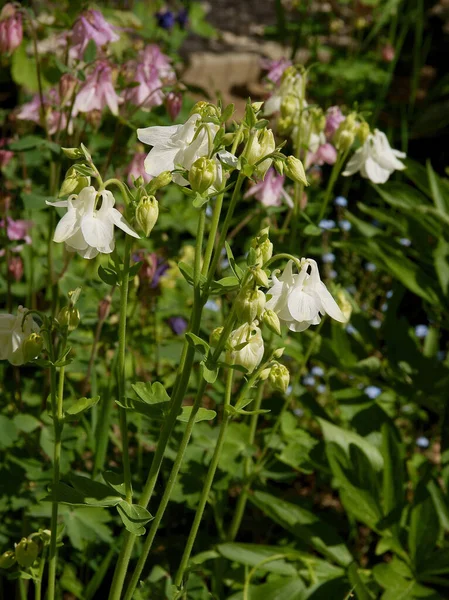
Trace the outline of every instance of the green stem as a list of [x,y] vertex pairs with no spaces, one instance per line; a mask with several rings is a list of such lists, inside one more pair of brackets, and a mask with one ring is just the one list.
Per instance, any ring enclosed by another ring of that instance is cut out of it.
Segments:
[[[244,470],[246,482],[238,499],[231,525],[227,537],[228,541],[233,541],[236,537],[241,524],[247,501],[250,485],[248,480],[251,474],[252,458],[248,456],[245,461]],[[248,446],[252,446],[254,442],[256,433],[259,414],[256,412],[260,410],[264,389],[264,385],[261,385],[258,391],[254,408],[255,414],[251,415],[250,428],[248,438]]]
[[[114,403],[113,390],[114,381],[113,377],[109,377],[106,391],[106,395],[103,399],[101,405],[101,415],[96,428],[95,433],[97,440],[95,451],[94,468],[93,472],[95,476],[104,469],[104,465],[106,457],[109,435],[109,429],[112,411]],[[113,359],[111,367],[111,373],[116,372],[118,357],[118,353],[116,352]]]
[[232,390],[232,386],[234,370],[229,368],[227,375],[225,394],[223,409],[223,416],[219,434],[213,455],[201,494],[200,499],[190,533],[186,543],[185,549],[175,579],[175,585],[180,589],[184,575],[198,531],[209,495],[220,458],[230,417],[227,407],[230,406]]
[[[127,308],[129,284],[129,269],[132,240],[131,236],[126,236],[123,269],[120,290],[120,309],[119,332],[118,369],[118,382],[119,400],[121,404],[126,403],[126,398],[125,385],[126,381],[125,366],[126,342],[126,330]],[[127,420],[126,409],[119,406],[120,429],[122,441],[123,462],[125,493],[127,502],[132,502],[132,495],[131,474],[129,454]]]
[[188,423],[187,424],[175,461],[166,484],[165,490],[149,532],[141,552],[140,557],[133,574],[123,600],[132,600],[134,592],[139,581],[140,576],[144,567],[160,524],[171,496],[181,466],[184,458],[185,452],[189,442],[194,424],[196,415],[200,406],[207,383],[202,378]]
[[331,173],[325,193],[324,199],[321,208],[318,218],[317,223],[319,223],[323,218],[325,214],[337,179],[343,165],[350,150],[347,150],[341,153],[340,153],[332,169]]
[[46,549],[44,548],[39,564],[38,575],[36,580],[35,578],[35,600],[41,600],[42,598],[42,583],[43,575],[45,564],[45,559]]
[[57,568],[57,537],[58,515],[58,502],[56,498],[56,491],[59,484],[60,474],[61,441],[61,437],[63,426],[63,396],[65,369],[64,366],[60,368],[58,389],[56,392],[56,368],[52,364],[51,369],[51,398],[54,433],[53,481],[52,492],[51,533],[49,557],[48,584],[47,596],[48,600],[55,600],[56,566]]

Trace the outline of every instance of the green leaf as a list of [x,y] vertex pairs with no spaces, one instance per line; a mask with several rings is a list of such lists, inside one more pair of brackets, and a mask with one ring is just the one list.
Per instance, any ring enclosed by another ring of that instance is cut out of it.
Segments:
[[374,600],[376,597],[371,592],[365,584],[359,573],[358,566],[354,561],[348,568],[348,577],[356,596],[357,600]]
[[273,555],[284,554],[288,555],[285,560],[275,560],[271,562],[265,562],[260,568],[261,571],[276,573],[283,575],[294,575],[298,572],[295,567],[287,562],[288,559],[294,560],[296,555],[297,558],[304,556],[290,548],[254,544],[236,543],[224,543],[217,546],[218,552],[227,559],[249,566],[255,566]]
[[449,502],[446,493],[445,495],[435,479],[433,479],[427,484],[427,489],[433,501],[433,503],[439,519],[440,525],[446,532],[449,531]]
[[384,423],[381,428],[382,434],[382,453],[384,461],[383,480],[383,498],[384,514],[387,515],[393,511],[402,507],[405,501],[405,482],[404,463],[402,455],[400,441],[397,433],[392,424]]
[[348,566],[353,559],[349,551],[332,526],[322,521],[314,514],[298,505],[287,502],[264,492],[257,491],[249,497],[250,501],[277,523],[296,537],[311,545],[314,549],[342,566]]
[[18,431],[21,431],[26,433],[30,433],[35,430],[40,426],[41,422],[33,416],[29,414],[24,413],[20,413],[15,416],[13,420],[16,426]]
[[32,211],[38,211],[49,208],[46,202],[54,202],[55,198],[51,196],[44,196],[34,193],[26,193],[22,192],[21,196],[25,209]]
[[131,386],[139,398],[138,400],[127,398],[123,401],[116,401],[117,404],[128,410],[132,410],[151,418],[163,418],[170,404],[170,399],[163,385],[159,382],[149,383],[151,382],[139,382]]
[[204,195],[197,193],[196,193],[192,203],[195,208],[200,208],[210,200],[208,199],[210,199],[208,195]]
[[98,275],[102,281],[108,285],[113,286],[117,285],[119,278],[117,272],[113,268],[109,267],[103,267],[101,264],[98,269]]
[[[209,421],[215,418],[217,413],[213,410],[203,408],[199,408],[195,416],[194,421],[196,423],[202,421]],[[193,406],[183,406],[181,414],[177,415],[177,420],[183,422],[188,422],[190,418],[192,412]]]
[[0,414],[0,449],[5,449],[10,447],[14,445],[18,438],[18,434],[17,427],[13,420],[9,419],[5,416]]
[[94,61],[96,57],[97,53],[97,47],[95,41],[92,39],[90,39],[87,45],[83,55],[83,61],[86,63],[90,63]]
[[[39,88],[36,67],[36,62],[34,58],[27,55],[26,48],[26,42],[24,41],[14,52],[11,58],[11,75],[13,80],[19,87],[23,87],[30,92],[37,92]],[[44,88],[47,84],[47,81],[43,80]]]
[[307,224],[303,231],[303,234],[307,236],[318,236],[322,234],[322,232],[321,228],[313,224]]
[[189,331],[186,335],[187,342],[197,351],[204,357],[208,355],[210,348],[209,344],[204,340],[196,335],[190,332]]
[[443,237],[439,237],[437,246],[434,248],[433,253],[434,264],[443,295],[447,296],[449,292],[449,244]]
[[118,473],[111,471],[104,471],[102,475],[106,483],[120,495],[125,496],[126,494],[126,489],[124,481],[124,477],[122,473]]
[[449,213],[449,198],[447,194],[447,190],[443,189],[440,178],[436,174],[432,167],[430,160],[427,160],[426,165],[427,172],[428,176],[432,198],[437,209],[445,213]]
[[74,417],[76,418],[79,414],[91,408],[97,404],[100,400],[100,396],[96,396],[92,398],[88,398],[84,397],[77,400],[72,403],[69,407],[65,409],[65,415],[69,417],[69,418]]
[[374,375],[380,371],[381,365],[381,361],[376,357],[372,356],[367,358],[360,361],[356,364],[349,367],[349,370],[353,373],[359,375],[365,375],[370,376]]
[[222,292],[226,293],[237,289],[239,285],[239,280],[234,276],[229,276],[213,282],[212,287],[212,293]]
[[252,600],[298,600],[303,597],[306,587],[301,578],[295,577],[297,578],[283,578],[268,582],[261,585],[251,585],[249,588],[250,592],[249,597]]
[[126,500],[122,500],[117,506],[118,512],[126,529],[134,535],[139,536],[146,534],[144,525],[154,518],[147,509],[142,506],[128,503]]
[[413,506],[410,512],[410,522],[408,538],[408,546],[417,571],[419,572],[420,563],[434,551],[439,536],[440,528],[440,522],[431,496],[424,485],[421,481],[415,493],[414,502]]
[[[115,506],[122,500],[122,496],[112,495],[110,487],[98,482],[94,482],[86,478],[78,476],[72,476],[71,483],[75,483],[72,479],[73,477],[77,478],[76,487],[70,486],[63,482],[59,482],[57,485],[52,487],[50,495],[44,499],[50,502],[54,497],[59,503],[68,505],[81,506],[87,505],[89,506],[100,507]],[[84,479],[86,482],[79,482]]]
[[[185,264],[182,260],[178,263],[178,267],[182,275],[189,285],[193,285],[194,283],[194,272],[192,267],[186,263]],[[206,282],[206,278],[202,275],[200,275],[200,284],[204,284]]]
[[157,404],[163,402],[168,402],[170,398],[164,387],[161,383],[157,381],[153,383],[147,382],[139,382],[132,384],[132,388],[142,401],[148,404]]

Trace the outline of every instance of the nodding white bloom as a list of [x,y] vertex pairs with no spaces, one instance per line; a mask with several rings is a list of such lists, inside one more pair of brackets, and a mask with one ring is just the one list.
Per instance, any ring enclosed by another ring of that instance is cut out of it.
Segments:
[[359,171],[364,178],[368,178],[374,183],[381,184],[386,182],[391,174],[396,170],[403,170],[406,166],[397,158],[406,158],[406,153],[391,148],[385,133],[375,129],[373,134],[369,134],[362,147],[357,150],[347,164],[343,175],[348,176],[352,175]]
[[299,274],[293,274],[293,261],[288,262],[282,274],[278,279],[273,273],[272,278],[273,284],[267,294],[270,298],[266,304],[266,308],[275,311],[281,322],[285,323],[291,331],[300,332],[305,330],[311,325],[316,325],[320,323],[322,315],[327,314],[337,321],[344,323],[346,320],[342,312],[323,282],[321,281],[316,261],[309,259],[302,259],[302,265]]
[[284,71],[281,78],[281,82],[278,88],[274,90],[273,94],[265,101],[263,109],[264,115],[271,115],[280,111],[283,100],[288,98],[291,104],[291,113],[299,113],[302,104],[303,109],[308,105],[304,97],[304,83],[302,75],[297,72],[295,68],[291,67],[287,67]]
[[[155,126],[136,130],[138,139],[142,142],[153,146],[145,160],[145,169],[148,174],[154,177],[165,171],[172,171],[178,166],[189,169],[198,158],[208,156],[211,149],[210,144],[213,140],[220,126],[209,123],[201,123],[202,116],[196,112],[183,125],[161,126]],[[175,174],[173,180],[180,185],[188,185],[188,181],[179,174]]]
[[255,320],[252,324],[245,323],[232,332],[229,339],[229,346],[231,350],[231,360],[233,364],[240,365],[246,368],[250,374],[257,368],[261,361],[264,353],[264,344],[260,328],[256,325],[259,323]]
[[0,360],[7,360],[12,364],[16,366],[23,365],[26,361],[23,346],[26,339],[33,333],[38,333],[40,329],[30,314],[24,320],[24,316],[28,309],[18,306],[17,315],[9,314],[0,314]]
[[[73,194],[66,201],[46,202],[50,205],[60,207],[67,207],[67,212],[61,219],[56,228],[53,241],[58,242],[65,242],[67,249],[72,252],[76,251],[83,258],[92,259],[100,253],[108,254],[112,252],[115,246],[114,229],[115,225],[131,236],[138,238],[140,237],[128,223],[120,212],[114,208],[115,199],[112,193],[106,189],[98,193],[92,185],[82,189],[79,195]],[[101,198],[101,207],[96,209],[97,198]]]

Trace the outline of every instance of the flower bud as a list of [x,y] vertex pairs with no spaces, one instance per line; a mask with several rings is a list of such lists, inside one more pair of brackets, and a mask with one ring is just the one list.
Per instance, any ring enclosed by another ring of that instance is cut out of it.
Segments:
[[298,101],[296,97],[288,93],[282,100],[280,110],[282,118],[290,118],[294,117],[297,112],[299,107],[298,105]]
[[269,287],[269,282],[268,277],[266,273],[263,269],[257,267],[254,271],[254,277],[257,284],[263,287]]
[[37,544],[33,541],[27,538],[23,538],[19,543],[15,545],[15,557],[20,566],[24,568],[28,568],[33,564],[37,557],[39,552],[39,548]]
[[359,137],[361,144],[364,144],[370,134],[370,128],[367,122],[362,122],[359,127],[357,133],[358,137]]
[[69,73],[66,73],[61,76],[59,83],[59,87],[60,103],[62,107],[69,102],[75,90],[77,84],[77,80],[74,76]]
[[79,174],[72,166],[67,172],[66,176],[61,186],[58,196],[59,197],[65,196],[71,194],[77,194],[84,188],[90,185],[90,177]]
[[157,221],[159,212],[158,202],[154,196],[143,196],[140,200],[135,212],[136,223],[146,237],[148,237]]
[[176,119],[182,107],[182,94],[174,92],[168,92],[166,99],[166,105],[167,111],[172,121]]
[[104,321],[108,316],[109,314],[112,301],[112,299],[110,295],[106,295],[100,302],[98,308],[98,318],[100,321]]
[[62,152],[63,152],[66,157],[72,160],[76,160],[82,158],[84,158],[84,154],[83,151],[77,148],[67,148],[61,147]]
[[28,362],[34,359],[39,355],[42,350],[43,346],[43,338],[40,334],[36,333],[31,333],[26,339],[23,343],[22,349],[24,357],[24,362]]
[[11,53],[22,43],[23,36],[22,14],[18,11],[13,3],[7,3],[4,6],[0,14],[0,53]]
[[150,181],[147,189],[149,194],[152,195],[159,189],[168,185],[172,180],[172,175],[170,171],[164,171]]
[[210,346],[215,347],[217,346],[221,337],[224,328],[222,327],[217,327],[211,332],[209,340]]
[[272,331],[278,335],[281,335],[280,321],[278,316],[273,310],[269,309],[264,311],[263,317],[263,321],[266,326]]
[[262,370],[259,375],[259,379],[263,381],[264,381],[268,378],[270,374],[271,368],[270,369],[269,367]]
[[79,324],[80,320],[80,315],[78,309],[74,306],[70,305],[62,308],[59,313],[57,319],[61,327],[66,328],[70,332],[76,329]]
[[251,324],[245,323],[241,326],[232,332],[229,339],[229,344],[231,351],[230,356],[230,360],[233,364],[240,365],[246,368],[249,373],[253,372],[258,366],[262,359],[264,351],[264,345],[261,331],[254,322]]
[[274,166],[279,175],[283,175],[284,173],[284,161],[279,159],[275,159],[274,162]]
[[354,143],[355,135],[352,131],[348,130],[344,130],[339,133],[337,130],[336,138],[335,140],[337,149],[344,152],[350,149]]
[[284,169],[285,174],[291,179],[296,182],[301,183],[306,186],[309,185],[306,176],[303,164],[299,159],[293,156],[288,156],[285,162]]
[[288,369],[283,365],[279,363],[275,363],[270,370],[269,379],[270,383],[274,389],[279,391],[285,393],[289,385],[290,377]]
[[264,103],[263,101],[258,101],[260,102],[253,102],[251,105],[251,106],[255,113],[259,112],[262,108]]
[[237,315],[241,321],[249,323],[253,322],[256,317],[260,318],[265,306],[265,294],[259,290],[252,290],[247,288],[240,291],[236,299],[236,311]]
[[[255,165],[264,157],[274,152],[276,146],[272,130],[268,129],[260,131],[254,136],[245,156],[249,165]],[[266,172],[271,165],[272,159],[270,158],[259,163],[255,169],[255,175],[260,178],[264,177]]]
[[281,358],[284,352],[285,348],[283,347],[276,349],[273,353],[273,357],[274,359],[278,359]]
[[213,184],[217,175],[217,168],[214,160],[204,157],[200,157],[194,162],[189,171],[188,177],[192,190],[200,194],[205,193]]
[[345,319],[347,324],[351,316],[352,312],[352,305],[349,300],[346,292],[340,289],[337,294],[337,298],[338,304]]
[[16,559],[14,551],[10,550],[8,550],[3,553],[0,557],[0,568],[5,569],[7,569],[11,567],[16,561]]

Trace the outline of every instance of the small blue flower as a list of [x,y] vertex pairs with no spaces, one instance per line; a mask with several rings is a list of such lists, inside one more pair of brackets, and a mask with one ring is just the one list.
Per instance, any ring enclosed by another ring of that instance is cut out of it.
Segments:
[[410,240],[407,238],[401,238],[399,241],[400,244],[405,247],[409,247],[411,244],[411,240]]
[[212,207],[209,204],[206,208],[206,209],[205,213],[208,218],[211,218],[213,213]]
[[353,335],[357,333],[357,331],[353,325],[352,324],[348,324],[345,329],[348,334]]
[[300,408],[297,408],[293,409],[293,414],[298,417],[302,417],[304,415],[304,411]]
[[319,384],[316,389],[319,394],[324,394],[326,391],[326,386],[323,384]]
[[410,404],[406,404],[401,408],[401,412],[405,413],[406,414],[412,414],[415,410],[415,409],[414,405]]
[[369,262],[365,264],[365,270],[369,272],[373,272],[376,271],[377,267],[374,263]]
[[228,268],[229,266],[229,262],[227,258],[226,258],[221,261],[221,268],[224,270]]
[[346,207],[348,202],[346,198],[342,196],[337,196],[334,201],[335,206],[342,207]]
[[386,312],[388,308],[388,302],[387,304],[386,302],[382,304],[381,309],[382,312]]
[[364,391],[367,396],[371,399],[375,399],[382,393],[381,389],[375,386],[367,386]]
[[287,388],[286,393],[285,391],[286,395],[290,395],[292,392],[292,385],[289,385]]
[[381,327],[382,323],[379,319],[373,319],[369,322],[371,326],[372,327],[376,329],[378,329]]
[[214,312],[219,312],[220,308],[218,304],[213,300],[210,299],[205,303],[204,308],[205,308]]
[[177,20],[180,26],[184,29],[187,24],[188,20],[188,11],[184,8],[179,11],[177,16]]
[[316,376],[321,377],[324,375],[324,370],[319,366],[314,366],[311,370],[312,375]]
[[307,376],[303,378],[303,385],[308,386],[314,386],[315,384],[315,378],[312,376]]
[[340,220],[339,222],[339,226],[342,230],[347,232],[351,230],[352,226],[352,224],[347,220]]
[[422,324],[415,326],[415,334],[418,339],[422,339],[426,337],[428,333],[429,329],[427,325],[423,324]]
[[444,361],[444,360],[446,356],[446,352],[443,350],[441,350],[437,352],[437,359],[440,361]]
[[336,257],[335,256],[333,253],[330,252],[328,253],[323,254],[322,259],[323,263],[328,264],[328,263],[332,263],[334,262]]
[[187,320],[182,317],[177,316],[179,317],[170,317],[168,320],[170,326],[173,332],[177,335],[182,335],[186,330],[188,326],[188,324]]
[[416,444],[419,448],[423,449],[427,449],[429,447],[430,443],[429,439],[424,436],[421,436],[416,439]]
[[393,295],[393,291],[392,290],[388,290],[386,294],[386,298],[389,299],[391,299]]
[[329,277],[332,279],[333,279],[337,278],[338,274],[336,270],[332,269],[329,273]]
[[349,293],[353,295],[356,294],[357,290],[355,286],[355,285],[350,284],[352,285],[347,286],[346,289]]
[[156,14],[156,18],[159,26],[164,29],[169,30],[174,26],[175,22],[175,15],[170,11],[161,11]]
[[336,224],[335,221],[328,219],[324,219],[320,221],[318,225],[321,229],[326,230],[330,230],[334,228],[335,228]]

